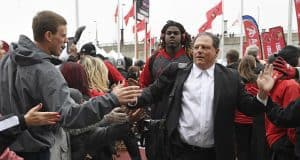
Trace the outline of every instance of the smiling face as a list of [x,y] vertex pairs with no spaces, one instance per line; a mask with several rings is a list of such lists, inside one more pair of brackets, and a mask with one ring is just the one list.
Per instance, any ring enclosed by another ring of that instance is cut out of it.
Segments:
[[211,67],[215,62],[218,55],[219,49],[220,48],[215,48],[213,44],[213,38],[208,35],[207,35],[204,34],[197,37],[193,45],[193,58],[194,62],[200,69],[205,70]]
[[66,35],[67,30],[65,25],[61,25],[57,28],[57,32],[54,34],[50,32],[49,34],[50,34],[48,38],[49,44],[49,50],[52,55],[59,56],[64,48],[65,47],[65,43],[67,43],[67,33]]

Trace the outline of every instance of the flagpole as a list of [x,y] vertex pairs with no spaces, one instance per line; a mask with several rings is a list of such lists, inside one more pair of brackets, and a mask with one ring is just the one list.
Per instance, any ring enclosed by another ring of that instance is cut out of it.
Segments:
[[224,35],[225,37],[224,30],[224,0],[221,0],[222,6],[222,25],[221,40],[221,53],[222,51],[221,58],[223,62],[224,57],[225,59],[224,46]]
[[135,40],[135,50],[134,59],[137,60],[138,60],[139,56],[138,58],[138,40],[137,29],[136,24],[137,26],[137,10],[136,12],[137,9],[136,4],[136,0],[133,0],[134,4],[134,10],[135,20],[134,24],[135,28],[134,30]]
[[120,58],[120,15],[119,17],[120,13],[120,5],[119,0],[118,0],[118,4],[117,5],[118,9],[117,14],[117,48],[118,58]]
[[292,32],[291,34],[292,26],[292,12],[293,8],[292,6],[293,0],[289,0],[288,16],[288,30],[287,39],[287,43],[288,45],[292,44]]
[[243,24],[242,15],[243,17],[244,4],[243,0],[241,0],[241,10],[240,21],[239,19],[240,23],[240,57],[244,56],[243,55]]
[[75,3],[75,21],[76,19],[75,25],[77,29],[79,26],[79,7],[78,0],[76,0]]
[[[147,27],[148,23],[146,20],[145,27],[145,32],[144,45],[144,60],[146,61],[147,56],[148,58],[147,51]],[[149,43],[150,45],[150,42]]]

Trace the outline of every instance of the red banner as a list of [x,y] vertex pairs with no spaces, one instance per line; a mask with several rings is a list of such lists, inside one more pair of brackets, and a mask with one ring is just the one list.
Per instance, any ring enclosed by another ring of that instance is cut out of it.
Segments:
[[248,15],[243,15],[245,16],[242,16],[244,26],[246,41],[248,46],[252,45],[256,45],[259,49],[259,52],[257,56],[258,59],[263,59],[261,43],[260,36],[257,24],[254,18]]
[[295,6],[296,15],[297,19],[298,29],[298,38],[300,42],[300,0],[294,0]]
[[273,53],[272,46],[271,34],[269,32],[265,32],[261,34],[262,43],[263,47],[264,59],[267,59],[268,57],[269,56],[275,53],[274,51]]
[[279,51],[286,46],[286,45],[283,29],[281,26],[279,26],[275,27],[269,28],[269,31],[271,35],[271,40],[272,52],[275,53]]

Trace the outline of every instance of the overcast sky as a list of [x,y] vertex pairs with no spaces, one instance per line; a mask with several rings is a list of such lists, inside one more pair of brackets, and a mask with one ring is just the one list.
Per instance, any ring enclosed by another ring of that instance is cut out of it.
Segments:
[[[52,10],[64,16],[68,22],[68,36],[73,36],[75,31],[75,0],[3,0],[1,4],[0,15],[1,15],[0,34],[0,38],[9,42],[13,41],[17,41],[19,34],[24,34],[32,38],[31,24],[32,18],[38,11],[45,10]],[[215,5],[221,0],[150,0],[150,27],[152,35],[159,36],[160,31],[163,26],[169,19],[177,21],[183,24],[188,32],[195,36],[198,29],[205,21],[205,12]],[[79,25],[86,25],[87,27],[79,44],[95,40],[96,23],[97,21],[98,37],[100,43],[112,43],[116,42],[116,26],[114,22],[114,13],[118,0],[79,0]],[[268,28],[280,25],[284,27],[284,30],[287,30],[288,20],[288,0],[244,0],[244,15],[247,14],[253,16],[259,24],[259,29]],[[235,26],[231,26],[232,22],[236,19],[240,13],[240,0],[224,0],[224,19],[228,21],[228,32],[240,33],[239,25]],[[126,27],[124,23],[125,35],[125,42],[133,42],[133,37],[132,30],[133,20],[131,19]],[[123,6],[120,10],[120,15],[123,11],[123,16],[127,13],[132,4],[132,0],[119,0]],[[220,15],[213,21],[213,27],[210,31],[217,33],[221,31],[221,23],[222,19]],[[293,5],[293,16],[292,20],[293,26],[293,31],[297,30],[297,24],[295,15],[294,4]],[[142,39],[143,35],[138,36]]]

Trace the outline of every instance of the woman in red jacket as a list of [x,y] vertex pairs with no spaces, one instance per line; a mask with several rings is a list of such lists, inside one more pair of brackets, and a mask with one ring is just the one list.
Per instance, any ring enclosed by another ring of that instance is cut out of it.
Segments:
[[[259,115],[255,117],[250,117],[243,114],[236,110],[235,119],[236,142],[237,146],[237,156],[239,160],[253,160],[262,159],[267,160],[269,159],[267,146],[266,143],[264,123],[264,114]],[[256,64],[255,58],[252,56],[246,55],[248,56],[243,57],[238,67],[238,71],[242,79],[245,84],[245,90],[254,96],[257,96],[258,88],[256,83],[257,75],[255,72]]]

